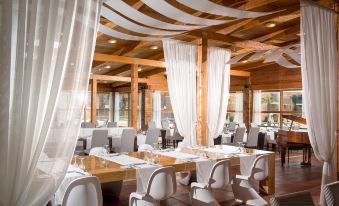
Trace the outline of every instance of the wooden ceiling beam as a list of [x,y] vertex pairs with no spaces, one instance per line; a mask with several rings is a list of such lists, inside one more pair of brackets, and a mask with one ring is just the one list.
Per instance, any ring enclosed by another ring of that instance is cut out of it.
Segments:
[[136,64],[144,66],[161,67],[165,67],[165,63],[163,61],[159,61],[153,60],[145,59],[130,57],[121,56],[111,55],[96,53],[94,55],[94,61],[109,62],[116,62],[128,64]]
[[[104,75],[99,75],[91,74],[90,77],[90,79],[99,81],[103,81],[120,82],[131,82],[131,77],[114,76]],[[148,83],[148,79],[146,78],[138,78],[138,82],[141,83],[146,83],[146,84]]]

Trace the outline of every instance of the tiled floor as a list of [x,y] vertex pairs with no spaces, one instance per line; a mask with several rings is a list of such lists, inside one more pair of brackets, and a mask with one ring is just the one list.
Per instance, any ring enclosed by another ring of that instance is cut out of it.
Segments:
[[[321,179],[322,165],[313,155],[312,160],[312,167],[305,167],[300,165],[302,158],[301,154],[294,152],[290,158],[290,163],[288,164],[286,163],[284,167],[281,166],[279,154],[277,152],[276,159],[276,195],[299,191],[307,190],[311,191],[312,196],[315,204],[318,205],[319,199],[320,187]],[[134,181],[125,182],[119,199],[116,199],[108,197],[104,197],[104,206],[127,206],[128,202],[129,194],[135,190],[136,186]],[[183,186],[178,183],[178,189],[176,193],[172,197],[165,201],[161,202],[161,205],[173,205],[180,206],[189,205],[189,187]],[[215,196],[219,203],[223,206],[238,205],[234,200],[232,191],[231,187],[230,187],[214,191]],[[271,196],[264,196],[265,199],[269,200]],[[238,167],[233,169],[237,171]]]

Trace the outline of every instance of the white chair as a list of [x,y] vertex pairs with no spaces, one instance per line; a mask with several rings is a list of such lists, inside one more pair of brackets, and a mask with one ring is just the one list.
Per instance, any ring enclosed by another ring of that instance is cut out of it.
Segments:
[[235,131],[237,124],[234,122],[230,122],[228,126],[228,131],[233,132]]
[[64,197],[63,196],[62,206],[72,206],[76,205],[87,206],[102,206],[103,202],[101,187],[98,178],[93,176],[89,176],[91,177],[84,177],[76,179],[70,183],[67,189],[66,189]]
[[107,124],[107,128],[114,128],[118,127],[118,123],[116,122],[108,122]]
[[104,147],[102,146],[107,145],[109,144],[108,137],[108,130],[93,130],[92,137],[91,148],[98,147]]
[[135,129],[131,128],[127,129],[123,129],[121,138],[121,142],[120,147],[115,149],[115,152],[121,153],[122,152],[132,152],[134,151],[135,139],[136,132]]
[[234,135],[233,142],[231,143],[226,143],[226,145],[233,145],[238,146],[238,142],[243,142],[244,137],[245,133],[245,128],[239,127],[236,130],[236,131]]
[[148,182],[146,193],[140,193],[134,192],[130,194],[129,202],[129,206],[153,206],[158,205],[160,206],[160,200],[162,200],[166,199],[175,193],[177,188],[176,182],[175,169],[172,167],[165,167],[157,169],[153,172]]
[[258,127],[258,124],[257,123],[253,123],[253,122],[249,125],[252,127]]
[[339,180],[338,182],[330,183],[325,185],[323,188],[325,199],[328,206],[337,205],[339,205]]
[[148,124],[148,129],[152,129],[156,128],[156,125],[154,121],[149,121]]
[[246,147],[251,147],[256,148],[258,143],[258,137],[260,128],[258,127],[251,127],[249,133],[247,137],[247,140]]
[[168,120],[164,119],[162,121],[161,119],[161,124],[163,129],[170,129],[170,126]]
[[145,144],[148,144],[153,146],[155,144],[153,143],[158,143],[159,139],[158,139],[160,135],[160,129],[156,128],[152,128],[154,129],[148,129],[147,132],[146,137]]
[[229,185],[230,183],[231,178],[230,169],[231,164],[229,160],[223,160],[214,164],[212,169],[210,175],[209,179],[207,183],[201,183],[193,182],[191,185],[191,204],[197,206],[202,205],[200,206],[208,205],[219,206],[219,204],[215,199],[212,192],[212,189],[217,189],[222,188],[226,185]]
[[249,175],[235,175],[237,176],[233,179],[233,183],[232,185],[234,196],[237,201],[242,201],[240,202],[245,203],[248,205],[267,205],[267,202],[260,196],[256,190],[255,181],[260,181],[266,179],[268,175],[268,155],[262,155],[258,157],[257,157],[253,163],[250,171]]
[[150,145],[146,144],[142,144],[138,146],[138,152],[147,151],[151,151],[155,149]]

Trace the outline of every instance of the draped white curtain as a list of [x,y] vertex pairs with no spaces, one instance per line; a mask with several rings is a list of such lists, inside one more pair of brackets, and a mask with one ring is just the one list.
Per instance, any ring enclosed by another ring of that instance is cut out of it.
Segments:
[[115,95],[114,100],[114,122],[115,122],[119,123],[120,119],[120,94],[119,92],[115,92],[114,95]]
[[258,125],[262,124],[261,123],[261,91],[259,90],[254,90],[253,93],[253,109],[252,122],[257,124]]
[[161,121],[161,92],[159,91],[154,91],[153,96],[153,120],[155,123],[157,128],[162,128]]
[[195,45],[172,40],[165,39],[163,41],[163,45],[166,67],[169,92],[176,125],[180,134],[184,137],[183,145],[196,145],[196,58],[197,46]]
[[236,99],[235,104],[236,102],[235,109],[235,113],[234,122],[241,123],[243,123],[243,92],[236,92]]
[[230,59],[231,52],[225,49],[214,47],[208,47],[207,62],[207,112],[207,141],[208,145],[214,145],[214,138],[217,138],[222,131],[224,124],[226,120],[226,115],[229,95],[230,75],[230,65],[225,63]]
[[16,0],[0,1],[1,8],[0,37],[1,74],[0,79],[0,129],[1,133],[0,140],[0,205],[20,206],[43,205],[51,198],[64,177],[75,148],[88,86],[88,82],[95,44],[95,39],[101,4],[100,0],[77,1],[53,0],[36,1]]
[[[301,26],[302,34],[301,41],[302,63],[301,61],[302,69],[303,95],[305,106],[305,113],[310,141],[316,157],[320,160],[324,162],[322,178],[322,186],[327,183],[336,181],[336,144],[337,86],[337,57],[336,24],[335,20],[336,14],[332,11],[318,6],[308,1],[302,1],[301,6]],[[320,202],[323,206],[326,204],[322,193],[321,192]]]

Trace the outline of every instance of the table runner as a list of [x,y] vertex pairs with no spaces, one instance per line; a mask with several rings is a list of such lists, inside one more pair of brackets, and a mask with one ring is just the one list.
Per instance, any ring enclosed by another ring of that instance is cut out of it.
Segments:
[[136,169],[137,189],[135,190],[139,193],[146,193],[149,180],[153,172],[160,167],[159,165],[147,164],[142,164],[144,165],[139,165],[135,166],[136,168]]
[[239,147],[229,146],[227,146],[227,149],[220,149],[212,147],[202,148],[201,150],[208,152],[217,153],[225,155],[232,155],[236,154],[237,155],[241,153],[239,149]]
[[256,154],[239,154],[240,160],[240,169],[241,175],[248,176],[250,175],[252,166],[254,161],[255,161],[256,157]]
[[144,160],[133,157],[126,155],[116,154],[118,155],[113,155],[97,156],[106,160],[108,160],[114,162],[123,166],[137,165],[141,164],[145,164],[148,163]]
[[197,178],[197,182],[200,183],[208,183],[209,178],[213,167],[216,162],[216,160],[214,159],[198,159],[197,161],[196,159],[196,164]]
[[186,153],[177,151],[154,151],[155,154],[157,154],[166,156],[175,158],[180,159],[188,160],[192,159],[196,159],[200,158],[200,156]]

